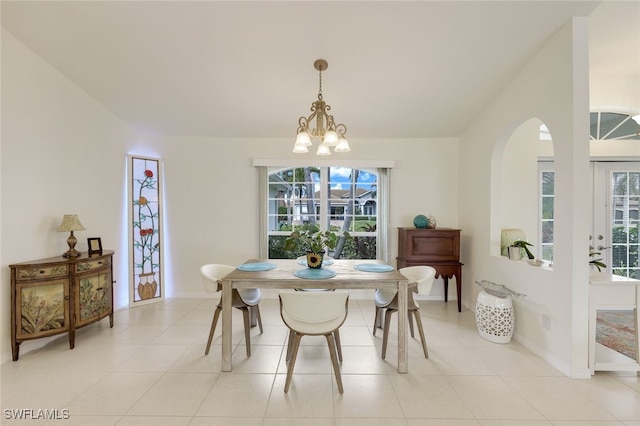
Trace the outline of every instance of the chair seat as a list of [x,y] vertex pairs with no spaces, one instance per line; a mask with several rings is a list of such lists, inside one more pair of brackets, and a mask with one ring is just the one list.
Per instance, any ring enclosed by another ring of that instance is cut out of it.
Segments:
[[376,289],[374,296],[374,302],[377,307],[384,308],[388,306],[394,299],[397,295],[397,290],[391,289]]
[[288,327],[297,332],[302,334],[317,335],[322,335],[339,328],[344,321],[344,316],[335,317],[326,321],[308,322],[303,319],[298,319],[292,316],[288,312],[282,311],[282,317]]
[[261,299],[261,294],[260,289],[254,288],[250,288],[246,289],[237,289],[237,291],[244,304],[251,306],[257,305]]

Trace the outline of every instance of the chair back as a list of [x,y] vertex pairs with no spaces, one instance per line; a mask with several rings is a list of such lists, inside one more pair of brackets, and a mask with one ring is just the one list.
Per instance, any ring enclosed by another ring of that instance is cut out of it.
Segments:
[[410,266],[399,269],[399,272],[407,278],[410,284],[417,284],[417,292],[420,294],[429,294],[431,290],[436,272],[435,268],[428,266]]
[[202,278],[204,287],[206,292],[211,293],[219,292],[218,281],[234,270],[236,267],[222,264],[206,264],[201,266],[200,271]]
[[279,292],[281,313],[282,318],[286,325],[293,330],[302,334],[327,334],[337,329],[342,325],[346,318],[348,310],[348,302],[349,292],[338,290],[331,292],[299,292],[292,290]]

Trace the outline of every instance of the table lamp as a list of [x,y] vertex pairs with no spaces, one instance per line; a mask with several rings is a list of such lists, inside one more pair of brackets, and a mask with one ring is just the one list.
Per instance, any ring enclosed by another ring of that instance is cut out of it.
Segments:
[[74,249],[78,239],[74,236],[74,231],[79,231],[87,229],[80,223],[77,214],[71,214],[67,215],[64,215],[62,222],[56,232],[70,232],[70,235],[67,240],[67,243],[70,249],[61,256],[65,257],[78,257],[81,253]]

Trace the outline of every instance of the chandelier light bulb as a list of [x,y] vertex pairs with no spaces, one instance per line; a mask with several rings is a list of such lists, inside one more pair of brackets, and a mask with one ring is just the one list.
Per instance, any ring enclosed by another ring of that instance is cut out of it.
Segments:
[[331,130],[327,130],[325,134],[323,139],[323,143],[329,146],[336,146],[338,142],[338,135],[335,131]]
[[344,152],[348,152],[350,151],[350,147],[346,138],[342,137],[338,140],[337,146],[334,149],[335,152],[340,152],[338,153]]
[[308,149],[306,145],[304,145],[296,143],[297,144],[294,144],[293,152],[296,153],[307,153],[308,151]]
[[321,143],[320,145],[319,143],[317,150],[316,155],[321,156],[327,156],[331,155],[330,151],[329,146],[324,144],[325,143]]
[[[312,145],[311,140],[309,133],[305,131],[302,131],[297,134],[295,145],[307,146],[311,146]],[[308,150],[307,150],[303,152],[308,152]]]

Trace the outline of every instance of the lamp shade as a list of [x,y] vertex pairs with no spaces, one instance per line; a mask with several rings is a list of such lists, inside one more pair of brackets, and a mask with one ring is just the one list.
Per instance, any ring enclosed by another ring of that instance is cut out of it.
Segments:
[[346,138],[340,137],[337,145],[334,149],[335,152],[349,152],[350,148],[348,142]]
[[327,130],[325,134],[323,139],[323,143],[328,146],[336,146],[338,142],[338,134],[333,130]]
[[[307,146],[311,146],[312,145],[311,140],[309,133],[305,131],[302,131],[297,134],[295,145]],[[308,151],[303,151],[306,152]]]
[[74,214],[70,214],[68,215],[64,215],[62,222],[58,228],[56,232],[62,232],[79,231],[87,229],[81,224],[78,218],[78,215]]
[[319,143],[317,150],[316,155],[322,156],[326,156],[331,155],[330,151],[329,146],[323,143],[321,143],[320,145]]
[[298,144],[296,143],[294,146],[293,152],[296,153],[304,153],[308,152],[308,150],[307,146]]

